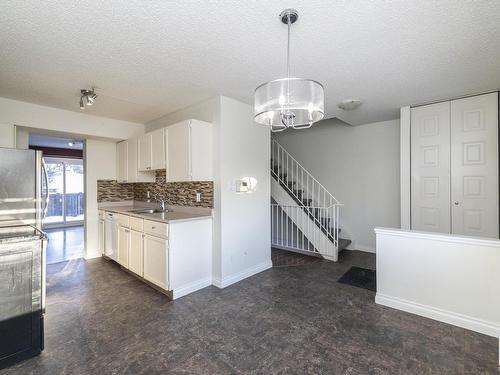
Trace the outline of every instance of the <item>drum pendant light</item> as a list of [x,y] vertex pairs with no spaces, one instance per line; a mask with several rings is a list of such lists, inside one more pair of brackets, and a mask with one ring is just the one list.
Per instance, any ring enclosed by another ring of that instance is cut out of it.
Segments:
[[318,82],[313,80],[290,77],[290,37],[291,25],[297,21],[298,17],[298,12],[293,9],[286,9],[280,15],[280,20],[288,26],[287,52],[287,77],[270,81],[259,86],[255,89],[254,98],[254,118],[257,123],[270,126],[272,132],[282,131],[289,128],[298,129],[310,128],[314,123],[324,118],[324,90],[322,85]]

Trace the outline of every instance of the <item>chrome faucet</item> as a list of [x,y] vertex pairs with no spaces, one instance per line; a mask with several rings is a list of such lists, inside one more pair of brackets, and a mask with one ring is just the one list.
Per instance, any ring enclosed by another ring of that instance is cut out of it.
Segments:
[[158,196],[153,196],[153,199],[159,202],[160,204],[160,208],[162,211],[166,211],[165,200],[157,197]]

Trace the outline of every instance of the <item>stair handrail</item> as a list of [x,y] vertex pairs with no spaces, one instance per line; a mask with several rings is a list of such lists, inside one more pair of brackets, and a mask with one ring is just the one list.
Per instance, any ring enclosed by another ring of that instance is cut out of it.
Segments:
[[[288,152],[279,142],[272,138],[271,151],[271,157],[274,163],[274,145],[278,146],[277,147],[278,153],[278,159],[280,154],[284,153],[287,157],[287,161],[289,157],[297,166],[301,168],[302,172],[305,172],[307,177],[313,181],[323,190],[323,194],[325,194],[334,202],[329,206],[322,206],[330,208],[336,206],[343,206],[343,204],[338,201],[309,171]],[[272,166],[271,171],[273,173],[277,176],[279,182],[283,182],[287,189],[296,197],[300,199],[290,188],[288,184],[288,178],[286,182],[281,178],[280,173],[280,166],[278,163],[278,170],[277,174],[274,170],[274,165]]]

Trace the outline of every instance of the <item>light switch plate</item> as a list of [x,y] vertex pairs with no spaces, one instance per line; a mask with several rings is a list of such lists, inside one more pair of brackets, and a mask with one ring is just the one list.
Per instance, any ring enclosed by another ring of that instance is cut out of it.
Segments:
[[201,193],[197,192],[196,195],[196,202],[201,202]]

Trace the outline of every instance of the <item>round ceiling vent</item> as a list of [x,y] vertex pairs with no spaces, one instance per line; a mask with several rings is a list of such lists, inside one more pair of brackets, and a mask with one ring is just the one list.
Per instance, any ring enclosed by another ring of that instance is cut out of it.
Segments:
[[338,103],[337,106],[340,109],[348,111],[354,110],[361,106],[362,102],[360,100],[354,99],[347,99],[349,100],[344,100]]

